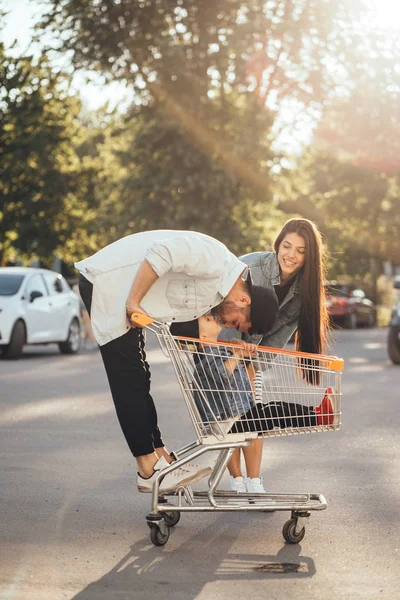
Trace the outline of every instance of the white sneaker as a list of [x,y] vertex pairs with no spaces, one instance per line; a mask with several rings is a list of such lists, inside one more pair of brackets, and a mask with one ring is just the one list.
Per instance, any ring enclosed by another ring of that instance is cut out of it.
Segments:
[[[176,468],[175,470],[165,476],[159,487],[159,493],[168,493],[173,491],[182,486],[182,487],[187,486],[207,475],[211,471],[210,467],[196,467],[193,465],[189,466],[186,464],[182,467]],[[139,491],[143,493],[151,493],[153,488],[153,484],[159,471],[161,471],[169,466],[170,466],[164,457],[160,457],[154,466],[154,474],[148,478],[143,478],[138,472],[137,479],[137,486]]]
[[266,492],[263,485],[262,478],[252,478],[246,477],[246,482],[247,492],[250,493],[263,493],[265,494]]
[[230,483],[231,491],[239,493],[246,493],[246,488],[245,484],[244,477],[239,477],[233,478],[235,477],[230,476]]
[[[181,469],[186,470],[193,470],[199,473],[200,474],[201,472],[201,477],[204,477],[212,473],[212,467],[210,466],[200,466],[194,463],[188,462],[183,465],[182,465]],[[170,455],[173,458],[173,462],[179,460],[179,458],[175,452],[171,450]]]
[[184,464],[181,468],[182,470],[195,471],[203,477],[204,477],[211,474],[212,470],[213,469],[209,466],[201,466],[194,463],[189,462]]

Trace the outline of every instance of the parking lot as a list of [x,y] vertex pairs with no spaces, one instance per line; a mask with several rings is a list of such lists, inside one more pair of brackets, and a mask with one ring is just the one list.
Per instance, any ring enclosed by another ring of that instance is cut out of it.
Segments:
[[[387,358],[385,329],[360,329],[352,331],[335,330],[333,352],[345,359],[341,431],[266,440],[263,463],[264,486],[271,492],[323,492],[328,502],[328,510],[312,514],[304,539],[298,546],[285,545],[280,531],[288,515],[277,513],[228,513],[183,515],[165,547],[157,548],[150,543],[145,517],[150,507],[150,497],[135,490],[135,467],[116,420],[98,350],[87,350],[76,356],[61,356],[55,346],[29,348],[20,361],[0,360],[1,492],[1,598],[5,600],[89,600],[152,599],[201,600],[240,598],[245,595],[257,599],[355,599],[398,598],[399,572],[398,506],[400,499],[399,389],[400,371]],[[154,395],[165,439],[171,450],[190,441],[194,435],[170,365],[153,340],[149,345],[149,359],[152,366]]]

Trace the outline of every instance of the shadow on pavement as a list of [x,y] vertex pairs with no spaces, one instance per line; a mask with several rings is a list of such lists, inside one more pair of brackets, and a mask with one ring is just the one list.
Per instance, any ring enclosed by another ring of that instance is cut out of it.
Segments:
[[[17,360],[20,361],[44,358],[57,358],[62,359],[65,357],[77,357],[84,354],[95,354],[99,349],[97,344],[82,345],[79,351],[76,355],[63,355],[59,350],[56,344],[50,344],[48,345],[32,345],[25,347],[21,355]],[[15,359],[6,359],[0,351],[0,360],[4,361],[4,363],[8,363],[15,364]]]
[[[134,544],[128,553],[109,572],[74,596],[72,600],[118,600],[134,598],[138,600],[149,600],[153,598],[172,598],[176,600],[194,600],[206,584],[220,582],[233,582],[237,580],[259,580],[266,581],[278,578],[301,579],[313,577],[317,571],[312,558],[301,556],[301,545],[284,545],[276,555],[236,553],[229,550],[236,539],[241,528],[240,524],[233,527],[223,517],[182,544],[174,547],[173,530],[168,544],[163,548],[156,548],[147,539],[141,540]],[[201,557],[193,563],[192,556]]]

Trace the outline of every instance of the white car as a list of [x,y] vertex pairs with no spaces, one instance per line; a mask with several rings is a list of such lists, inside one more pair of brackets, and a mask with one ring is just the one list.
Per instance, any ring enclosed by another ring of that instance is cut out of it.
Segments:
[[64,278],[58,273],[45,269],[17,267],[2,267],[0,271],[0,350],[5,358],[18,358],[21,354],[25,344],[38,344],[57,343],[61,352],[67,354],[73,354],[79,351],[81,344],[80,317],[80,302],[78,296],[73,292]]

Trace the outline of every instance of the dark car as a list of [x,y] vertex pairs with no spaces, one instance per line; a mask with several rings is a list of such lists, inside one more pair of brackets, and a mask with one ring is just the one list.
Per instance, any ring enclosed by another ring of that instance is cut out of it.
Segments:
[[376,305],[368,298],[363,290],[349,284],[338,284],[332,283],[325,285],[327,309],[332,321],[350,329],[354,329],[361,325],[372,327],[376,324]]
[[400,299],[393,310],[391,319],[389,327],[388,338],[388,351],[389,357],[393,363],[393,364],[400,365]]
[[387,345],[389,357],[394,365],[400,365],[400,276],[397,276],[393,282],[394,289],[397,290],[397,299],[391,317],[388,333]]

